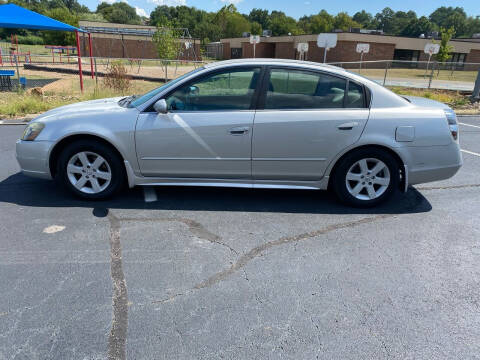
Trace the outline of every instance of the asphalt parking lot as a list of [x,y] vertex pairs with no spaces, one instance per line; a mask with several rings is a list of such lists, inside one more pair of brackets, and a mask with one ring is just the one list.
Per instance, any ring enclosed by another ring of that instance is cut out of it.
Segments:
[[326,192],[189,188],[158,188],[148,192],[138,187],[108,202],[86,202],[77,200],[51,182],[27,178],[20,174],[14,156],[14,144],[24,128],[19,126],[0,126],[0,359],[296,359],[480,359],[480,117],[463,117],[460,121],[464,166],[455,177],[446,181],[416,186],[384,206],[369,210],[352,209],[339,205]]

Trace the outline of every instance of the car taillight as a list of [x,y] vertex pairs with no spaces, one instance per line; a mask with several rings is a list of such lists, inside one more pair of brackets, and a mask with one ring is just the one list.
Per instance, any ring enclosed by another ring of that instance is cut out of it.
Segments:
[[444,109],[444,110],[446,117],[450,130],[452,137],[457,143],[458,141],[459,133],[459,129],[455,112],[451,109]]

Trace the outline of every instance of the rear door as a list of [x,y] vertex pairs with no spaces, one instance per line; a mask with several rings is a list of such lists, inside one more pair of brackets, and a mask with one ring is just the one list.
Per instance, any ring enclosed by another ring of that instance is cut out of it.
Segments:
[[327,73],[293,68],[281,68],[271,67],[266,75],[260,103],[255,116],[254,131],[252,143],[252,171],[254,180],[287,180],[310,181],[317,180],[322,177],[330,161],[341,151],[358,140],[368,119],[369,115],[365,90],[363,86],[345,78]]

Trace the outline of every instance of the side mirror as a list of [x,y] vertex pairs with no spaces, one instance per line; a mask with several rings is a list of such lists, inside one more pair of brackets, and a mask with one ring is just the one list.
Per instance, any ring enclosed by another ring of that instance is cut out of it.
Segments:
[[190,85],[189,90],[190,95],[198,95],[199,93],[199,88],[196,86],[191,86]]
[[160,114],[164,114],[168,113],[168,108],[165,99],[159,99],[153,106],[154,110],[158,113]]

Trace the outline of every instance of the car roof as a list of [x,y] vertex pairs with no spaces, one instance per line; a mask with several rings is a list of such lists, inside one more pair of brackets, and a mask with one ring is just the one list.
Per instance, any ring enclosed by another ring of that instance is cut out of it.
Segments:
[[302,67],[318,69],[324,69],[341,73],[345,73],[346,72],[343,68],[331,65],[316,62],[312,62],[300,60],[285,59],[269,58],[245,58],[241,59],[237,59],[214,62],[208,63],[203,67],[211,69],[218,67],[222,67],[230,65],[270,65],[283,66]]

